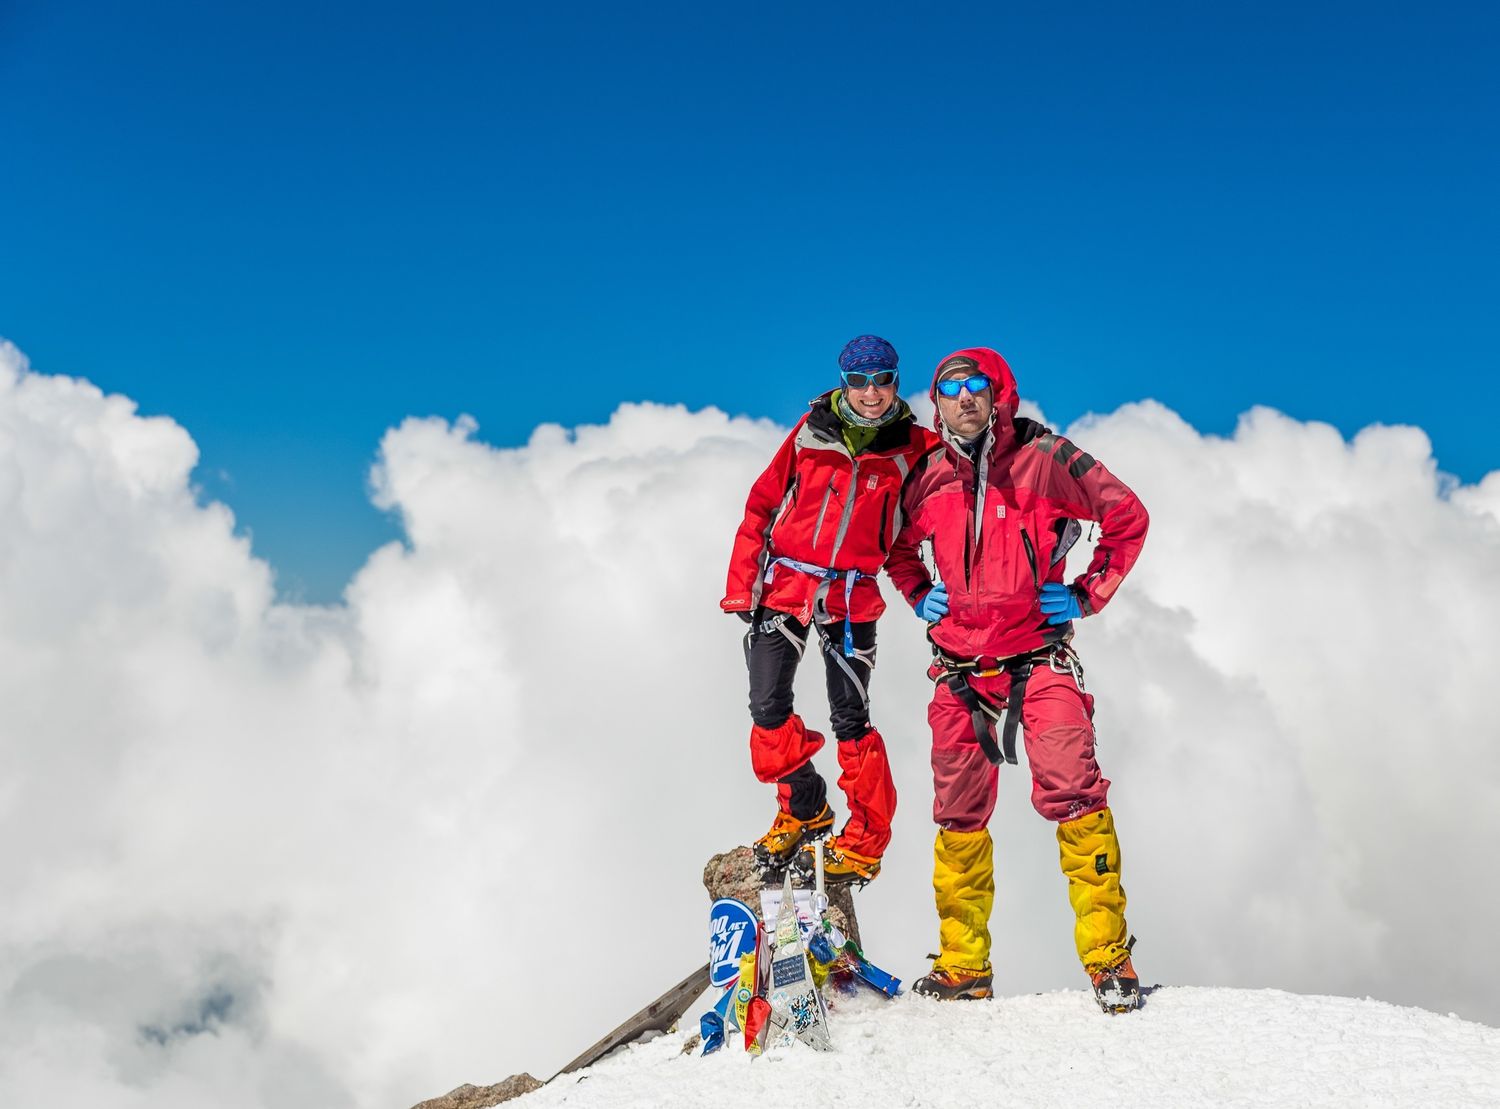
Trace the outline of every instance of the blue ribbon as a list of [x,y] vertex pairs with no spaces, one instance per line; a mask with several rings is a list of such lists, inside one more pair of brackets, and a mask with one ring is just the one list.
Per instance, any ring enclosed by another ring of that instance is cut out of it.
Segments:
[[818,566],[786,557],[778,557],[772,561],[765,572],[764,581],[768,584],[772,579],[776,565],[784,565],[803,574],[831,582],[843,577],[845,581],[845,602],[846,616],[844,624],[843,653],[846,658],[856,657],[852,630],[852,615],[851,602],[853,586],[857,580],[875,576],[861,572],[856,569],[842,570]]

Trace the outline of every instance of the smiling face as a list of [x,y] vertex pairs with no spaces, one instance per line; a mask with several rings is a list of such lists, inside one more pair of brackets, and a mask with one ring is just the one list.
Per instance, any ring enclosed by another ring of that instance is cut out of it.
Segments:
[[[944,424],[951,433],[964,439],[972,439],[982,433],[989,423],[994,406],[993,389],[987,385],[977,393],[971,393],[967,386],[961,389],[956,397],[948,397],[939,392],[936,401],[939,414]],[[966,367],[957,367],[942,376],[942,380],[964,380],[974,376],[974,370]]]
[[844,382],[844,394],[850,406],[855,413],[867,419],[878,419],[886,413],[894,403],[896,394],[896,381],[884,386],[875,385],[872,380],[860,388]]

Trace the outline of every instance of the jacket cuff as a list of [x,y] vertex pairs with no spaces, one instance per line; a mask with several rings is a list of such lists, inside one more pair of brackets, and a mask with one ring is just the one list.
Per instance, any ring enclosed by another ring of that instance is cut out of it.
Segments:
[[1093,616],[1096,610],[1091,597],[1086,588],[1076,583],[1068,587],[1078,597],[1082,617]]

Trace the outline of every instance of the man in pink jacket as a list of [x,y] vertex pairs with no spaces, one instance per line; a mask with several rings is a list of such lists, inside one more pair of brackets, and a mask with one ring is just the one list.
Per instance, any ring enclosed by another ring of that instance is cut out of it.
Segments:
[[[1093,699],[1084,689],[1082,668],[1070,644],[1074,621],[1103,610],[1140,554],[1149,522],[1134,493],[1091,456],[1034,421],[1016,417],[1019,393],[1009,366],[993,349],[973,348],[954,352],[937,366],[931,391],[943,444],[919,461],[903,489],[905,523],[886,566],[892,581],[930,626],[935,690],[928,714],[932,731],[937,833],[934,878],[942,948],[931,973],[914,984],[915,991],[943,999],[985,997],[993,992],[988,923],[994,897],[993,848],[987,826],[996,802],[999,763],[1015,763],[1016,728],[1024,729],[1035,809],[1056,824],[1061,860],[1075,914],[1077,951],[1105,1011],[1120,1012],[1136,1007],[1139,987],[1131,962],[1116,834],[1094,748]],[[1098,522],[1102,534],[1086,571],[1066,584],[1065,556],[1082,532],[1080,521]],[[928,539],[940,582],[935,585],[917,550]]]

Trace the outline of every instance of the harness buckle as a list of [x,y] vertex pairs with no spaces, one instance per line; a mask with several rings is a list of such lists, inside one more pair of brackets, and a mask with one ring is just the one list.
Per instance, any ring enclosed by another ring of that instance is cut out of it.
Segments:
[[1083,667],[1076,653],[1066,643],[1059,643],[1048,654],[1048,666],[1054,673],[1072,675],[1080,693],[1086,693]]

